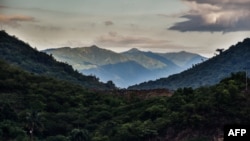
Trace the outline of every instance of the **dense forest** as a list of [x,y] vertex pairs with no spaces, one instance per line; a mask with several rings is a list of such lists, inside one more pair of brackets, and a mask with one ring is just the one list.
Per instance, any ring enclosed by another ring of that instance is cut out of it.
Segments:
[[205,141],[212,140],[220,137],[223,132],[223,126],[227,124],[237,123],[238,124],[250,124],[250,93],[246,91],[245,80],[245,73],[240,72],[233,74],[216,85],[208,87],[201,87],[196,89],[186,88],[176,90],[172,96],[160,96],[143,99],[137,96],[136,92],[128,99],[125,95],[110,91],[92,91],[84,89],[82,86],[70,83],[65,81],[47,77],[35,75],[10,65],[3,61],[0,62],[0,140],[11,141],[11,140],[26,141],[35,140],[58,141],[153,141],[174,140],[196,141],[201,140]]

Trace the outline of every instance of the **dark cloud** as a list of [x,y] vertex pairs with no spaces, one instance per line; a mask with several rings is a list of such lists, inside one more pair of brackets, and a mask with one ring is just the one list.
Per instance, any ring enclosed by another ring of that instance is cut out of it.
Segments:
[[202,17],[194,15],[188,15],[182,17],[185,18],[189,19],[188,21],[184,21],[184,22],[177,23],[173,26],[168,29],[175,30],[177,30],[182,32],[193,31],[198,31],[196,32],[202,31],[206,32],[207,31],[211,32],[215,32],[219,31],[224,32],[241,31],[250,30],[250,21],[246,20],[241,20],[237,21],[237,23],[234,23],[235,25],[227,25],[218,23],[209,24],[205,24],[204,21],[204,19]]
[[115,24],[111,21],[106,21],[103,23],[107,26],[110,26]]
[[245,31],[250,31],[250,0],[196,0],[183,0],[190,8],[190,10],[185,13],[180,17],[185,18],[188,20],[181,22],[177,23],[168,29],[173,30],[177,30],[182,32],[191,31],[199,31],[218,32],[222,32]]
[[204,4],[220,5],[224,5],[235,4],[242,4],[246,5],[244,4],[249,4],[250,2],[249,0],[184,0],[182,1],[194,2]]

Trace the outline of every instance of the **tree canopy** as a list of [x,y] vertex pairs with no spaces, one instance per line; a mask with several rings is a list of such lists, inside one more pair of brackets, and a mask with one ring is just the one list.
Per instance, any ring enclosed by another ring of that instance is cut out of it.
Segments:
[[134,91],[133,96],[128,98],[126,94],[122,94],[118,91],[112,94],[110,91],[91,91],[86,89],[81,86],[64,81],[44,76],[40,76],[25,72],[18,68],[11,66],[0,60],[0,140],[15,140],[26,141],[33,140],[64,141],[76,140],[109,141],[147,141],[159,139],[164,140],[211,140],[211,138],[217,137],[222,133],[224,124],[250,124],[250,93],[245,90],[245,73],[243,72],[233,74],[229,77],[222,80],[218,84],[207,87],[201,87],[196,89],[190,88],[185,88],[177,89],[172,96],[157,96],[144,99],[137,96],[138,91]]

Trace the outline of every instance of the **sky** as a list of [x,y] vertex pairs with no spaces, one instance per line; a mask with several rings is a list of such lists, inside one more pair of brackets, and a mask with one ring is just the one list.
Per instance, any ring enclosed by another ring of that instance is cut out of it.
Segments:
[[222,48],[226,49],[232,45],[250,36],[250,0],[0,0],[0,28],[6,30],[9,34],[14,35],[28,43],[39,50],[43,50],[48,48],[69,47],[86,47],[94,45],[115,51],[120,52],[135,48],[145,51],[162,52],[173,52],[186,51],[200,54],[206,57],[212,57],[218,48]]

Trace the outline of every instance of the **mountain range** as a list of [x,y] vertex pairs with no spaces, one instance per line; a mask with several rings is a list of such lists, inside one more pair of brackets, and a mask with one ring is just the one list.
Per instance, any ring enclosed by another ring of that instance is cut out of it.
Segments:
[[197,54],[181,51],[183,52],[171,53],[164,53],[146,52],[133,48],[127,51],[119,53],[113,52],[113,51],[97,47],[94,45],[90,47],[82,47],[76,48],[64,47],[60,48],[48,49],[41,51],[53,56],[56,60],[67,63],[73,66],[73,68],[84,74],[90,75],[94,75],[104,82],[111,80],[115,83],[117,87],[125,88],[132,85],[151,80],[154,80],[162,77],[166,77],[172,74],[178,73],[189,68],[193,65],[201,62],[207,59]]
[[[121,53],[117,53],[112,51],[100,48],[96,46],[76,48],[67,47],[54,49],[48,49],[41,52],[33,48],[28,44],[18,39],[17,37],[8,35],[5,31],[0,31],[0,60],[4,60],[9,64],[20,67],[22,69],[33,74],[42,75],[72,82],[83,86],[87,88],[96,89],[111,89],[115,88],[112,81],[119,87],[128,87],[128,89],[157,89],[165,88],[175,90],[179,88],[188,87],[196,88],[202,86],[208,86],[216,84],[222,79],[229,76],[232,73],[242,71],[250,72],[250,38],[247,38],[241,42],[239,42],[218,55],[208,59],[197,54],[189,53],[184,51],[175,53],[158,53],[141,51],[135,48],[129,50]],[[101,83],[98,78],[102,81]]]
[[[245,72],[233,73],[232,72],[244,71],[249,72],[250,58],[250,42],[249,38],[232,46],[227,50],[214,57],[195,65],[183,72],[155,81],[146,82],[139,85],[129,87],[129,89],[116,89],[112,82],[102,83],[94,76],[86,76],[73,69],[69,64],[56,61],[53,56],[37,50],[14,36],[11,36],[0,30],[0,140],[6,141],[17,140],[32,140],[61,141],[82,139],[96,141],[141,141],[164,140],[177,141],[181,140],[189,141],[222,140],[224,126],[230,124],[250,125],[250,91],[245,91],[250,85]],[[137,80],[137,75],[145,76],[156,70],[160,71],[171,65],[178,68],[183,68],[198,58],[191,57],[185,52],[173,53],[167,55],[141,51],[134,49],[119,54],[93,46],[89,48],[84,48],[88,61],[84,62],[91,69],[99,68],[98,63],[102,63],[100,72],[106,75],[118,75],[124,77],[129,74],[132,80]],[[80,47],[78,53],[71,56],[81,58]],[[89,53],[94,48],[100,55]],[[181,89],[173,91],[159,88]],[[131,89],[151,89],[149,90],[129,90]],[[195,89],[182,87],[200,87]],[[223,78],[230,73],[231,77]],[[115,60],[109,55],[115,55]],[[98,58],[94,63],[89,62]],[[107,54],[101,54],[103,50]],[[176,57],[179,55],[184,58]],[[182,60],[189,57],[190,59]],[[64,48],[70,50],[72,48]],[[141,73],[145,70],[145,74]]]
[[[162,78],[155,81],[152,81],[144,82],[140,84],[129,87],[129,89],[154,89],[163,88],[174,89],[186,87],[191,87],[196,88],[202,86],[207,86],[212,85],[217,83],[222,79],[229,76],[232,73],[243,71],[244,72],[249,72],[250,70],[250,38],[245,38],[242,42],[238,42],[236,45],[232,45],[230,48],[216,56],[213,57],[207,60],[202,63],[194,65],[193,67],[187,70],[177,74],[172,75],[166,78]],[[250,77],[250,73],[246,73],[249,75]]]
[[8,35],[5,31],[0,31],[0,60],[2,60],[6,62],[11,65],[16,66],[28,72],[38,75],[42,75],[58,79],[65,81],[67,81],[84,86],[85,88],[98,89],[109,89],[110,87],[114,88],[115,87],[110,84],[112,83],[107,84],[100,82],[99,81],[96,77],[92,76],[86,76],[73,69],[72,66],[68,65],[68,64],[56,61],[53,57],[37,50],[31,47],[29,44],[22,41],[17,38],[18,37]]

